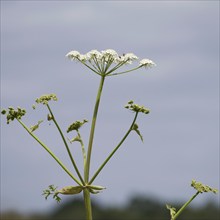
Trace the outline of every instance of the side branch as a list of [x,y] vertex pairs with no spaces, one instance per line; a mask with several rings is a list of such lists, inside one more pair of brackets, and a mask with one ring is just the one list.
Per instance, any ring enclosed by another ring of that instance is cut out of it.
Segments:
[[112,157],[115,153],[120,147],[123,143],[127,137],[133,129],[133,127],[136,121],[138,115],[138,111],[137,113],[136,111],[135,116],[131,125],[127,132],[119,143],[110,154],[103,163],[98,169],[89,182],[88,185],[92,184],[95,179],[101,171]]
[[52,117],[52,119],[54,122],[61,136],[67,151],[71,161],[75,169],[78,176],[83,184],[84,186],[85,184],[85,183],[81,175],[75,162],[69,148],[64,136],[55,118],[49,105],[47,103],[47,107]]
[[78,185],[83,186],[81,182],[72,174],[54,154],[43,142],[32,133],[29,129],[21,120],[17,119],[18,121],[31,136],[46,150],[56,161],[63,169]]

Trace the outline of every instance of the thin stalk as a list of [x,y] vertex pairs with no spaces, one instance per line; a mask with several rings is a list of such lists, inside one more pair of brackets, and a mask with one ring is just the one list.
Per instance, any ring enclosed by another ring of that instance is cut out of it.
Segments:
[[48,104],[46,105],[52,117],[52,119],[54,122],[61,136],[67,151],[71,161],[77,174],[81,181],[83,185],[85,185],[84,181],[75,162],[69,148],[64,136],[55,118],[49,105]]
[[88,189],[84,189],[83,192],[84,198],[84,202],[86,210],[86,220],[92,220],[92,211],[91,200],[90,193]]
[[84,165],[85,168],[86,160],[86,152],[84,144],[80,134],[78,130],[77,129],[77,134],[80,140],[80,141],[82,152]]
[[31,136],[46,150],[56,161],[63,169],[78,185],[83,186],[81,182],[72,174],[54,154],[42,141],[33,134],[30,130],[21,120],[17,119],[18,121]]
[[105,75],[102,75],[99,86],[97,94],[96,101],[94,109],[92,121],[90,133],[89,142],[88,146],[86,162],[84,172],[84,177],[85,183],[87,183],[89,179],[90,164],[92,149],[94,136],[95,130],[96,122],[98,111],[100,101],[103,87],[105,78]]
[[92,68],[84,62],[82,62],[82,61],[78,59],[79,63],[80,62],[91,70],[97,74],[101,76],[101,74],[99,72]]
[[124,62],[120,62],[109,71],[105,74],[108,75],[113,72],[117,69],[124,65],[126,62],[127,61],[122,61]]
[[136,112],[135,116],[132,123],[130,127],[122,139],[119,143],[110,154],[98,169],[89,182],[88,185],[91,185],[95,179],[101,171],[112,157],[115,153],[120,147],[123,143],[132,130],[133,127],[137,118],[138,114],[138,112]]
[[113,76],[122,74],[130,72],[138,69],[142,67],[143,66],[139,66],[137,67],[136,67],[132,69],[122,72],[110,74],[112,71],[111,71],[106,75],[109,76]]
[[200,193],[198,190],[197,193],[190,198],[190,200],[185,203],[178,211],[175,215],[173,219],[171,220],[176,220],[177,218],[187,206],[191,203],[193,199],[195,199],[196,196],[200,194]]

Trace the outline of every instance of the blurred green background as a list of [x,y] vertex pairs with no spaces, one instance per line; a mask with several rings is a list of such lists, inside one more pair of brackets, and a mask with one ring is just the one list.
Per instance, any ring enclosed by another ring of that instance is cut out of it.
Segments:
[[[169,212],[166,208],[165,203],[151,197],[139,196],[134,196],[129,199],[127,203],[122,206],[113,206],[115,205],[108,206],[100,204],[98,201],[93,202],[93,208],[94,220],[156,220],[169,220],[170,218]],[[12,210],[1,214],[1,220],[85,220],[85,212],[83,200],[78,197],[77,198],[62,202],[55,207],[48,213],[34,213],[27,215]],[[190,206],[179,216],[178,220],[219,220],[220,215],[220,210],[214,202],[208,202],[204,205],[196,206]],[[171,204],[178,209],[182,206],[183,202],[175,202]]]

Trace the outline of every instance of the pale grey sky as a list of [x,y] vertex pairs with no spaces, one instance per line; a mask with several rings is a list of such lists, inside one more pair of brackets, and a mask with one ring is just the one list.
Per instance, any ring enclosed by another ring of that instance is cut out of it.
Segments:
[[[29,125],[46,116],[46,109],[40,107],[34,112],[31,107],[37,97],[45,93],[56,93],[60,101],[51,105],[63,129],[76,120],[86,118],[91,119],[99,78],[83,66],[65,58],[67,51],[76,50],[85,53],[93,49],[102,50],[111,48],[121,53],[134,52],[138,57],[152,59],[158,66],[149,70],[140,70],[129,74],[107,79],[103,93],[98,120],[92,160],[92,173],[118,142],[130,124],[133,116],[123,107],[130,98],[150,108],[152,113],[138,117],[138,123],[144,138],[144,145],[135,134],[131,134],[117,154],[103,171],[94,183],[108,187],[106,191],[93,197],[108,204],[124,202],[135,193],[155,196],[168,202],[177,199],[188,199],[194,192],[189,185],[193,178],[215,187],[219,187],[219,1],[102,1],[1,1],[1,104],[3,108],[11,105],[25,107],[28,113],[24,121]],[[72,184],[71,180],[49,156],[16,122],[7,126],[3,117],[1,123],[1,210],[16,208],[21,211],[45,211],[57,204],[51,200],[45,201],[41,194],[48,185],[54,184],[60,187]],[[69,165],[68,158],[54,127],[45,123],[36,134],[52,147],[56,154]],[[217,195],[202,195],[194,204],[211,199],[217,201]],[[82,164],[79,146],[72,146],[76,152],[76,161]],[[87,144],[90,124],[81,130]]]

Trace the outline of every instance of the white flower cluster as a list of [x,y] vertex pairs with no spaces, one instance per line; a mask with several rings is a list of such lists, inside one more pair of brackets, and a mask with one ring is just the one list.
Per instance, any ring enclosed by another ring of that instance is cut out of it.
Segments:
[[66,54],[66,57],[73,61],[74,60],[80,62],[86,66],[94,72],[99,75],[111,76],[112,75],[117,75],[133,71],[143,67],[151,67],[155,65],[156,64],[152,61],[148,59],[144,59],[140,61],[138,66],[132,69],[125,71],[121,72],[117,72],[115,73],[116,70],[122,66],[128,64],[132,64],[133,61],[138,60],[138,58],[135,54],[131,53],[127,53],[122,55],[118,55],[116,51],[111,49],[107,49],[107,50],[100,51],[96,50],[92,50],[85,54],[81,54],[77,51],[73,50]]
[[98,62],[103,62],[103,61],[107,63],[109,62],[114,63],[120,63],[122,62],[127,64],[131,64],[132,62],[133,61],[138,59],[138,57],[132,53],[123,54],[122,56],[119,56],[117,52],[116,51],[111,49],[108,49],[100,52],[96,50],[92,50],[89,52],[85,54],[81,54],[77,51],[71,51],[65,55],[71,60],[77,60],[83,62],[89,61],[90,63],[91,61]]
[[141,60],[139,64],[140,66],[149,67],[156,66],[156,65],[152,60],[148,59],[144,59],[142,60]]

